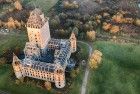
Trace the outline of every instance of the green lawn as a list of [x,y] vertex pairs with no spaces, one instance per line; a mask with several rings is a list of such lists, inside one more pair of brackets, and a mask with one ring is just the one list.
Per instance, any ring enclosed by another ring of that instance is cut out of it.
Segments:
[[88,46],[84,44],[80,43],[78,43],[78,45],[81,49],[79,50],[81,50],[80,55],[81,60],[82,59],[86,59],[84,60],[88,59],[89,54],[88,56],[89,52],[88,51]]
[[139,94],[140,90],[140,45],[124,44],[115,44],[111,42],[103,42],[99,41],[94,44],[94,48],[98,49],[99,50],[103,53],[103,59],[102,63],[97,70],[93,71],[94,70],[91,70],[90,77],[90,79],[88,83],[88,87],[87,94]]
[[4,50],[6,50],[10,48],[13,48],[18,47],[22,49],[23,49],[27,40],[27,36],[24,31],[24,33],[19,33],[21,34],[17,33],[11,32],[13,33],[4,34],[0,34],[0,55],[2,55]]
[[29,4],[33,6],[34,5],[35,7],[39,7],[42,11],[43,9],[43,11],[46,15],[50,10],[59,0],[23,0],[25,4],[29,5],[27,4]]
[[82,68],[80,68],[80,71],[76,78],[75,78],[71,87],[69,91],[70,93],[71,94],[80,94],[80,91],[83,80],[84,72]]

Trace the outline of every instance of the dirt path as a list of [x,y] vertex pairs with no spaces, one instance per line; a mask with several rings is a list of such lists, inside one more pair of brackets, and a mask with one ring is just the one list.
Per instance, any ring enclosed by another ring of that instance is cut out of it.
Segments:
[[[88,64],[87,64],[84,77],[83,78],[83,82],[81,88],[81,93],[79,94],[86,94],[86,89],[88,81],[89,73],[89,69]],[[89,58],[91,56],[93,48],[92,50],[92,46],[85,42],[79,41],[77,41],[84,44],[88,46],[89,50]]]

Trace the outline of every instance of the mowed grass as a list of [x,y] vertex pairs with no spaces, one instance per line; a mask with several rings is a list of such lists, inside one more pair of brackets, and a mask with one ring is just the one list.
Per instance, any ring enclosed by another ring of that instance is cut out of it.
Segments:
[[23,49],[25,45],[26,41],[28,41],[27,36],[28,35],[24,33],[26,32],[22,33],[13,33],[15,32],[11,33],[3,34],[1,32],[0,37],[0,55],[2,55],[3,54],[5,50],[12,48],[16,48],[17,47]]
[[99,67],[99,68],[95,70],[96,71],[91,70],[90,76],[87,89],[87,94],[139,94],[140,92],[140,45],[124,44],[117,44],[110,42],[103,42],[99,41],[94,44],[95,49],[96,49],[100,50],[103,54],[103,58],[102,63]]
[[82,43],[78,43],[78,47],[79,46],[81,51],[80,52],[81,59],[85,59],[84,60],[88,59],[89,54],[89,50],[88,46]]
[[25,0],[24,2],[28,5],[29,4],[33,6],[34,5],[35,7],[39,7],[42,11],[43,9],[43,11],[46,15],[54,5],[55,7],[55,4],[60,0]]
[[80,94],[80,91],[83,80],[84,72],[82,68],[81,67],[79,73],[72,83],[71,88],[69,90],[69,94]]

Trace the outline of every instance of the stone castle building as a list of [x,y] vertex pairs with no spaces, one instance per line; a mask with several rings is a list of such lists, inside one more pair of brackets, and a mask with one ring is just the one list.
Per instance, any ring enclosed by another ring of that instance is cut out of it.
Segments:
[[23,77],[29,77],[38,79],[51,82],[54,82],[57,88],[62,88],[64,87],[66,82],[65,79],[65,72],[67,67],[69,68],[73,68],[75,64],[73,60],[70,58],[71,54],[72,53],[76,52],[77,46],[76,42],[77,42],[76,38],[74,33],[71,34],[70,39],[52,39],[50,35],[50,32],[48,18],[45,18],[43,13],[38,9],[34,9],[30,14],[30,16],[27,22],[27,30],[28,34],[29,42],[26,43],[24,50],[24,58],[17,57],[14,53],[13,56],[13,60],[12,64],[16,77],[19,79]]

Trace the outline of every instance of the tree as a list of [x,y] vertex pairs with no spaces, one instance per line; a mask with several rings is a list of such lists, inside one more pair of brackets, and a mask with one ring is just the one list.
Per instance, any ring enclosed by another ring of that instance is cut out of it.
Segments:
[[57,30],[60,24],[60,21],[59,16],[55,16],[55,18],[51,20],[51,25],[55,30],[57,27]]
[[16,85],[19,85],[20,84],[20,80],[16,79],[15,82]]
[[62,13],[59,14],[60,19],[65,20],[67,18],[67,14],[66,14],[62,12]]
[[73,69],[70,74],[71,77],[74,78],[77,76],[76,70]]
[[90,59],[89,64],[90,68],[93,69],[97,69],[98,68],[98,64],[97,63],[94,59]]
[[94,31],[88,31],[86,32],[87,38],[90,42],[91,41],[95,40],[96,36],[96,32]]
[[2,21],[0,19],[0,27],[2,27]]
[[74,32],[76,36],[78,36],[79,30],[77,27],[74,27],[72,31],[73,32]]
[[119,12],[117,14],[112,17],[112,20],[118,23],[122,23],[123,21],[123,14]]
[[90,68],[95,69],[99,67],[97,66],[101,63],[102,57],[102,53],[100,51],[96,50],[92,53],[92,54],[90,58],[89,63]]
[[89,24],[85,23],[87,24],[84,24],[84,30],[85,32],[90,30],[90,28]]
[[3,57],[1,58],[0,59],[0,65],[3,64],[5,64],[7,60],[5,60],[7,59]]
[[20,2],[21,1],[16,0],[18,1],[15,1],[14,5],[17,10],[22,10],[22,6]]
[[83,19],[86,23],[86,21],[89,21],[90,17],[90,16],[91,15],[87,14],[83,16]]
[[52,87],[50,82],[46,81],[44,84],[45,88],[49,91],[50,91]]
[[115,25],[113,25],[110,30],[111,33],[116,33],[120,31],[120,27]]
[[79,37],[81,38],[79,39],[84,39],[85,37],[85,36],[84,32],[81,32]]
[[75,9],[79,8],[79,6],[77,2],[75,1],[71,2],[73,1],[64,1],[63,4],[63,8],[68,9]]
[[59,31],[60,35],[64,36],[63,35],[65,34],[65,30],[64,29],[60,29]]
[[16,20],[14,22],[16,26],[16,27],[20,29],[21,27],[21,23]]
[[14,29],[16,28],[16,26],[14,20],[11,16],[8,20],[7,25],[8,29],[11,29],[9,30]]
[[14,52],[16,55],[20,55],[20,51],[21,51],[19,47],[15,47]]
[[135,21],[135,25],[140,26],[140,19],[137,18]]
[[103,30],[107,31],[108,29],[109,31],[112,25],[109,23],[104,22],[102,27],[103,29]]

